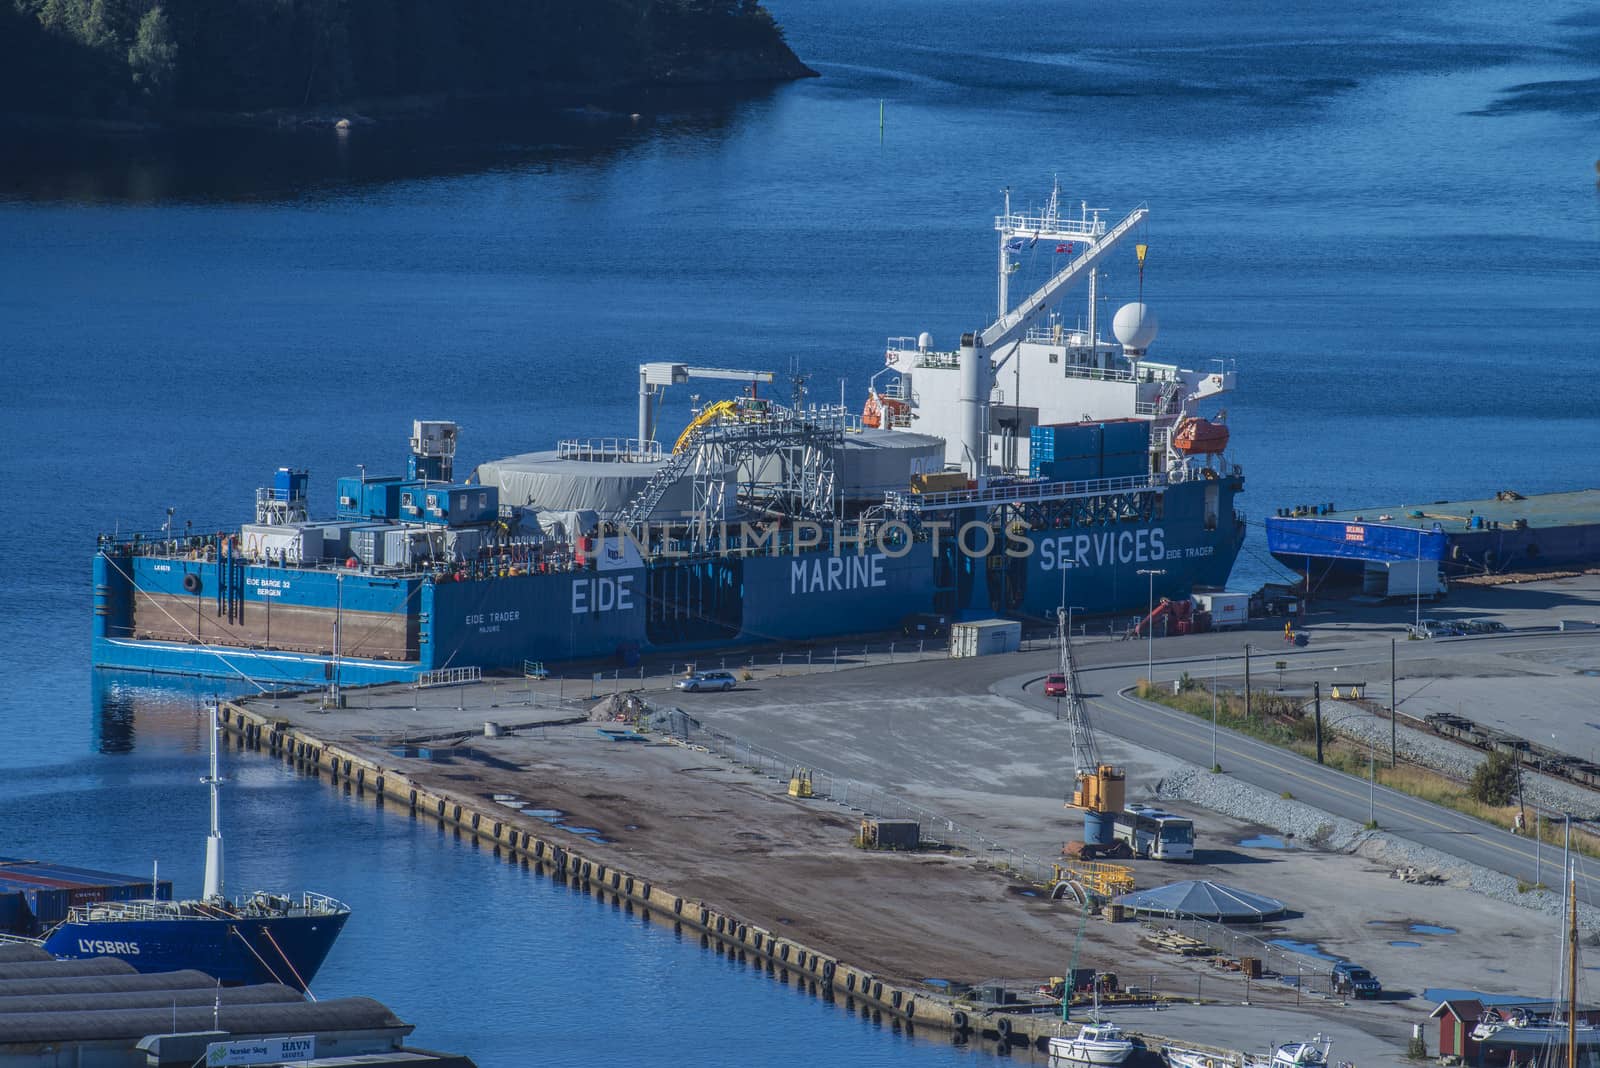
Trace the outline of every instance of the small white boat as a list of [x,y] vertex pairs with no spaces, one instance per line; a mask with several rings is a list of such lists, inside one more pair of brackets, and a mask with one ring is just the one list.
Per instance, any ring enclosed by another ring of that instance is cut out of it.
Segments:
[[1134,1043],[1125,1037],[1121,1028],[1113,1023],[1093,1022],[1084,1024],[1075,1037],[1051,1037],[1048,1046],[1052,1065],[1060,1064],[1110,1066],[1121,1065],[1133,1051]]
[[1241,1068],[1327,1068],[1331,1042],[1327,1037],[1319,1034],[1307,1042],[1294,1042],[1277,1045],[1268,1059],[1247,1058]]
[[1173,1046],[1164,1046],[1161,1051],[1163,1058],[1170,1068],[1237,1068],[1237,1058],[1222,1056],[1206,1051]]

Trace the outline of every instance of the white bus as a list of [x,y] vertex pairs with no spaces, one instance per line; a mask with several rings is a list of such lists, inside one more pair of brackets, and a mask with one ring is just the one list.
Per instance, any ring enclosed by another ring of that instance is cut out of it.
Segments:
[[1163,810],[1142,806],[1128,805],[1124,811],[1116,815],[1114,834],[1116,841],[1125,842],[1136,856],[1169,861],[1188,861],[1194,858],[1194,828],[1191,820]]

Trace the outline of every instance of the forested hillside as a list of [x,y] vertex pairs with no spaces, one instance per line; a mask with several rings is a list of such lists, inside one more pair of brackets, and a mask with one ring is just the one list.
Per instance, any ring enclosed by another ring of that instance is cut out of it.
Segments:
[[350,101],[445,94],[521,94],[551,86],[595,87],[784,80],[812,74],[793,54],[767,11],[755,0],[0,0],[0,111],[99,118],[158,118],[179,113],[318,108]]

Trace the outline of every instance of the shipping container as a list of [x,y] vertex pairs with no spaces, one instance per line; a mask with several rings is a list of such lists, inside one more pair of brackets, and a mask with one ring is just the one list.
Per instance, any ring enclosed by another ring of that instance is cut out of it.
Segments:
[[1422,597],[1435,598],[1443,595],[1449,590],[1447,581],[1440,573],[1439,561],[1423,559],[1419,560],[1400,560],[1389,562],[1365,562],[1363,576],[1363,593],[1380,597]]
[[429,531],[412,527],[390,527],[383,532],[383,543],[382,557],[384,566],[399,567],[414,565],[432,557],[433,538]]
[[956,623],[951,627],[950,657],[957,658],[982,656],[1019,651],[1021,634],[1021,624],[1016,621],[996,619]]
[[13,890],[0,889],[0,933],[27,935],[32,933],[31,918],[20,892]]
[[1096,480],[1102,477],[1099,459],[1086,457],[1045,461],[1037,465],[1036,477],[1040,477],[1053,482],[1075,482]]
[[408,511],[402,495],[402,510],[406,518],[426,523],[462,526],[486,523],[499,517],[498,486],[430,485],[414,491],[421,510],[414,514]]
[[1098,457],[1102,450],[1102,431],[1099,423],[1071,423],[1039,426],[1030,429],[1030,454],[1043,461],[1084,457]]
[[1193,601],[1202,612],[1209,613],[1211,629],[1217,630],[1240,627],[1249,621],[1249,593],[1211,592],[1197,592],[1193,594]]
[[353,528],[348,532],[347,539],[350,556],[355,557],[360,564],[370,567],[382,566],[384,562],[385,533],[393,528],[387,525],[369,525]]
[[1111,420],[1100,423],[1101,433],[1102,453],[1107,455],[1131,452],[1147,452],[1150,444],[1150,422],[1146,420],[1130,418],[1129,419]]
[[370,519],[398,520],[401,515],[401,498],[403,490],[410,484],[398,476],[385,476],[378,478],[368,478],[361,486],[361,500],[360,515]]
[[1149,473],[1149,455],[1146,449],[1134,452],[1108,453],[1103,455],[1100,470],[1100,478],[1111,478],[1139,477]]
[[319,526],[307,524],[283,525],[244,524],[241,528],[239,551],[250,560],[280,562],[291,564],[314,564],[322,560],[322,534]]

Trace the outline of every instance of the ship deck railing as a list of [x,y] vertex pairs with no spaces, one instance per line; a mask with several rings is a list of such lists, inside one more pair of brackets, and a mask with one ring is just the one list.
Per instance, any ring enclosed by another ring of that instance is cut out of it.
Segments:
[[582,439],[564,439],[559,441],[557,447],[558,458],[564,460],[624,462],[658,462],[664,459],[665,455],[662,443],[656,440],[642,441],[636,438],[603,437]]
[[1121,493],[1164,490],[1167,485],[1166,475],[1152,474],[1071,482],[1030,482],[1008,483],[979,490],[962,490],[921,494],[890,492],[885,495],[885,504],[890,510],[900,512],[921,512],[956,509],[961,507],[1049,501]]
[[421,689],[482,682],[482,668],[475,666],[436,669],[422,672],[417,675],[415,689]]
[[208,920],[255,917],[280,914],[314,916],[333,915],[349,911],[348,906],[335,898],[311,891],[303,891],[298,899],[290,896],[260,892],[220,905],[163,900],[111,901],[70,907],[67,922],[79,923],[112,922]]

